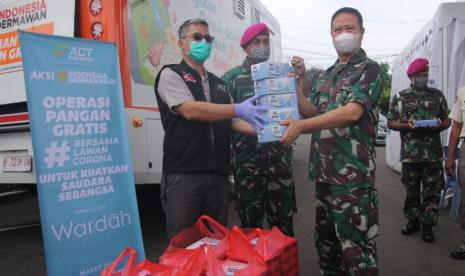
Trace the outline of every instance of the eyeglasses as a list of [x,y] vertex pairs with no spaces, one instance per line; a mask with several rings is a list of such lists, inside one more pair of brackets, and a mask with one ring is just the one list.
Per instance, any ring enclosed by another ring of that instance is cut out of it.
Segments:
[[213,43],[214,39],[214,37],[208,34],[206,35],[202,35],[202,34],[198,32],[194,32],[196,33],[188,34],[182,37],[184,39],[190,36],[192,36],[195,41],[202,41],[204,38],[207,43]]

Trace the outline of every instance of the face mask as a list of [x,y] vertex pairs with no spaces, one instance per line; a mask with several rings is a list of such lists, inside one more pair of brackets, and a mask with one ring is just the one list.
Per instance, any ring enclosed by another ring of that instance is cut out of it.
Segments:
[[252,55],[250,58],[252,63],[259,63],[264,62],[268,60],[270,56],[270,48],[266,47],[261,47],[263,48],[256,48],[252,50]]
[[201,64],[203,64],[205,60],[207,60],[210,55],[211,51],[211,44],[206,42],[204,38],[202,41],[191,41],[190,44],[190,51],[188,54],[193,60]]
[[360,35],[358,34],[346,33],[342,33],[337,36],[333,38],[333,44],[337,52],[341,54],[347,54],[351,53],[360,45],[359,40]]
[[420,76],[418,77],[414,77],[413,80],[413,86],[420,88],[425,88],[427,85],[428,81],[428,77],[426,76]]

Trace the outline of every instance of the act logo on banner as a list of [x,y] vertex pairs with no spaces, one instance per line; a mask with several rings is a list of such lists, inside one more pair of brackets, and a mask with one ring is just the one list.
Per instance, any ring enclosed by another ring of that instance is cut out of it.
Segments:
[[42,227],[48,275],[98,275],[101,270],[115,259],[122,250],[129,246],[137,250],[139,254],[139,261],[144,258],[144,254],[127,133],[124,114],[119,66],[116,45],[110,43],[24,32],[20,32],[24,73],[31,130]]

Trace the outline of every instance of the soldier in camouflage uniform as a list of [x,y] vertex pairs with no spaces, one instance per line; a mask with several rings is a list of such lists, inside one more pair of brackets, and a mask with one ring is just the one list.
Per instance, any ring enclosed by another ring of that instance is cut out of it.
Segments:
[[[242,227],[262,227],[264,217],[266,212],[269,225],[278,227],[285,234],[293,236],[293,215],[296,211],[295,192],[292,165],[292,146],[284,145],[279,142],[272,142],[262,144],[258,143],[257,137],[246,136],[238,133],[234,133],[232,143],[233,161],[233,170],[235,185],[235,198]],[[270,46],[268,29],[265,24],[261,23],[250,26],[244,33],[241,40],[241,46],[247,55],[242,65],[227,71],[223,77],[234,103],[240,103],[254,95],[254,88],[251,76],[251,65],[268,60],[270,52]]]
[[[407,192],[404,208],[404,215],[408,222],[401,230],[402,235],[412,235],[419,230],[421,225],[423,241],[428,242],[434,242],[433,226],[437,224],[438,216],[438,206],[441,188],[444,182],[442,162],[443,154],[440,138],[440,132],[450,126],[451,122],[448,116],[449,111],[445,97],[441,91],[427,86],[428,76],[428,60],[419,58],[413,61],[409,66],[407,74],[412,81],[411,87],[400,92],[393,97],[387,117],[389,127],[394,130],[400,131],[401,141],[401,152],[402,172],[401,181],[405,185]],[[414,120],[438,119],[438,125],[433,127],[414,127]]]
[[361,45],[364,32],[362,15],[354,8],[342,8],[333,15],[331,22],[331,33],[335,47],[339,57],[335,64],[320,74],[315,86],[311,88],[310,103],[303,94],[299,92],[299,107],[301,115],[308,119],[295,121],[291,120],[283,122],[288,128],[282,140],[286,144],[292,143],[303,131],[312,132],[309,175],[311,180],[315,181],[316,189],[315,241],[319,257],[320,272],[324,275],[377,275],[378,271],[375,239],[378,235],[378,197],[375,185],[375,130],[380,96],[383,84],[379,65],[367,57]]

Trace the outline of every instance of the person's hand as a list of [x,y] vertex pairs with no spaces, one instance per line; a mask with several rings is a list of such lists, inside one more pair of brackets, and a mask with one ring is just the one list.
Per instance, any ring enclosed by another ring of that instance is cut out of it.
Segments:
[[406,127],[406,128],[412,130],[410,129],[415,129],[415,124],[414,120],[409,120],[408,122],[407,120]]
[[301,57],[297,56],[293,56],[291,59],[291,64],[293,67],[296,74],[296,75],[300,76],[304,76],[305,74],[305,68],[304,59]]
[[441,126],[442,120],[439,118],[435,118],[437,119],[437,123],[436,126],[432,126],[432,128],[431,126],[432,130],[442,131],[442,127]]
[[267,122],[267,118],[261,114],[268,110],[267,106],[256,105],[256,100],[260,98],[260,94],[250,98],[239,104],[235,104],[234,107],[236,116],[246,121],[256,130],[263,127],[263,123]]
[[454,159],[453,158],[451,159],[447,159],[445,163],[445,169],[448,176],[452,176],[455,175],[456,168],[456,164]]
[[281,126],[287,126],[286,132],[284,134],[280,141],[284,144],[292,144],[300,135],[303,131],[302,121],[298,120],[285,120],[280,123]]

